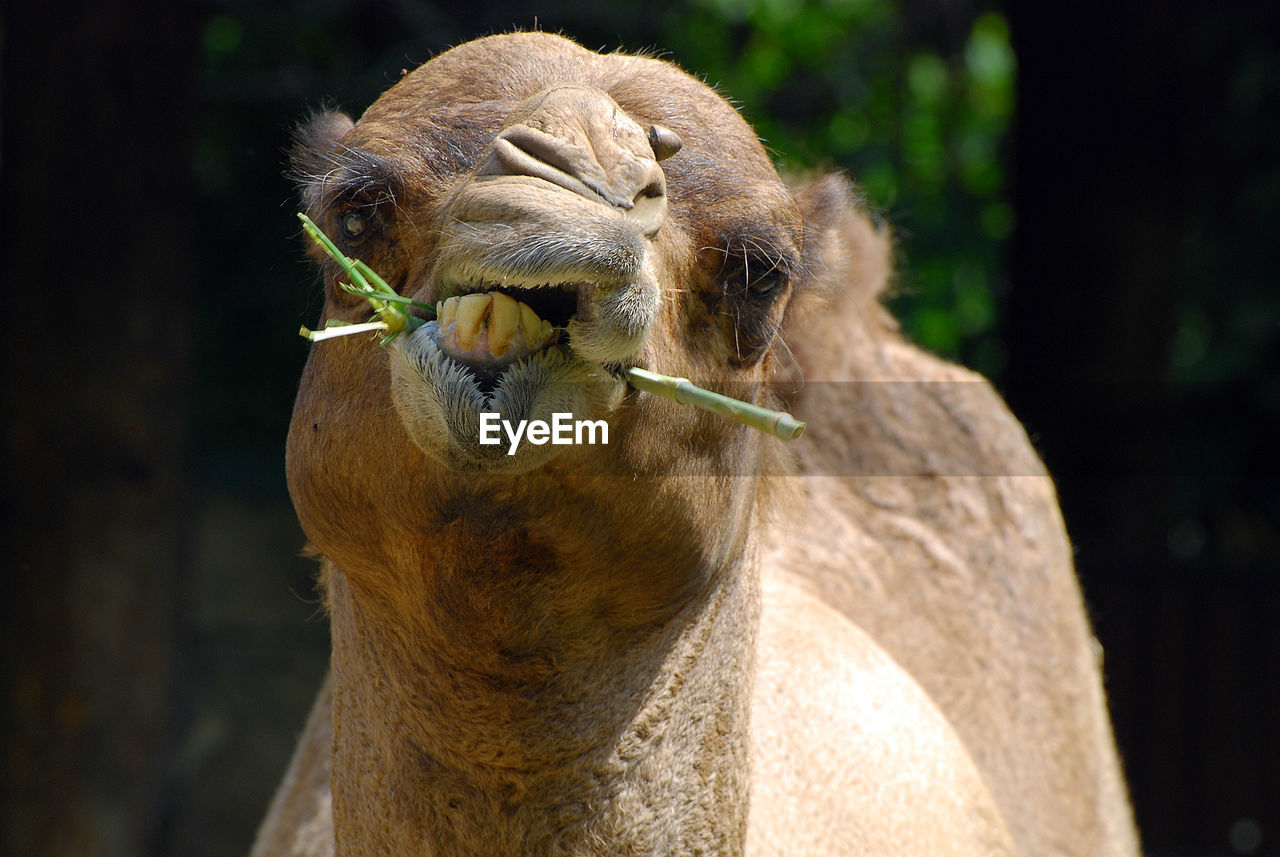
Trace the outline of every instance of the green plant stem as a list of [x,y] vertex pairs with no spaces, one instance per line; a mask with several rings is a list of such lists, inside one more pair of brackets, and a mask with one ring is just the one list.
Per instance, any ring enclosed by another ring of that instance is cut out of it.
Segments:
[[805,430],[806,423],[785,412],[765,408],[698,387],[687,379],[665,375],[634,367],[627,371],[628,382],[637,389],[658,395],[683,404],[690,404],[703,409],[738,421],[785,440],[792,440],[799,437]]

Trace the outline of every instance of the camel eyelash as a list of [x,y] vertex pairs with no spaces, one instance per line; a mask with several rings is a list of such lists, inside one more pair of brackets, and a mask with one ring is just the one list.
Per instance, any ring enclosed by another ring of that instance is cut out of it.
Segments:
[[382,157],[357,148],[345,148],[330,157],[330,169],[323,175],[310,177],[310,181],[317,186],[320,195],[330,205],[340,204],[352,207],[378,207],[384,205],[394,205],[403,193],[404,181],[400,171],[395,164]]
[[749,249],[733,249],[724,251],[724,259],[717,276],[722,294],[731,297],[746,297],[758,300],[775,297],[792,280],[791,267],[782,259],[757,247]]

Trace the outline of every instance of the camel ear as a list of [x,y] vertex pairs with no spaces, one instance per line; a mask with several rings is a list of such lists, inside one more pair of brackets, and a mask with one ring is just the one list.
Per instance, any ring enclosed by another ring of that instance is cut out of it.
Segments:
[[325,110],[316,113],[296,127],[289,155],[289,174],[298,185],[300,193],[307,209],[311,211],[319,200],[319,189],[336,164],[336,157],[340,149],[340,141],[355,125],[349,116],[337,111]]
[[863,196],[843,174],[828,174],[794,191],[805,223],[803,254],[803,281],[788,308],[783,329],[793,329],[816,311],[833,312],[876,303],[887,289],[892,271],[892,242],[888,227],[869,209]]

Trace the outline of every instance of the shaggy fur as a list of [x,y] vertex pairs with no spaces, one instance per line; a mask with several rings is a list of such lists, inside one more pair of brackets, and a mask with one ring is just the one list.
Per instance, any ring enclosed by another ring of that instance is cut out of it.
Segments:
[[[310,214],[334,236],[353,210],[362,228],[344,243],[404,293],[430,301],[473,284],[583,281],[568,348],[501,379],[496,396],[538,413],[537,396],[610,425],[609,446],[559,448],[511,465],[467,451],[479,389],[435,348],[431,325],[383,350],[373,340],[341,339],[314,347],[302,380],[287,451],[290,487],[303,529],[321,552],[333,633],[332,670],[253,855],[998,855],[1136,855],[1137,848],[1086,621],[1052,487],[1017,423],[985,381],[905,343],[878,302],[891,266],[888,237],[861,212],[845,179],[829,176],[794,191],[783,185],[751,131],[721,97],[671,65],[650,58],[593,54],[561,38],[533,33],[494,37],[457,47],[403,78],[356,122],[323,114],[300,135],[295,161]],[[776,440],[712,416],[625,389],[615,369],[635,364],[769,400],[774,380],[811,427],[790,459]],[[326,316],[355,322],[368,311],[336,289],[329,269]]]

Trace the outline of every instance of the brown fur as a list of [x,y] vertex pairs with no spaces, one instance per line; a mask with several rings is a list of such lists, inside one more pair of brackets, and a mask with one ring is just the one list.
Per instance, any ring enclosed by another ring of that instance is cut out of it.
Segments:
[[[344,212],[361,211],[369,227],[346,245],[404,293],[434,301],[454,278],[537,280],[558,271],[592,283],[570,332],[579,363],[541,356],[539,388],[582,413],[609,418],[611,442],[506,462],[467,445],[428,326],[382,350],[373,340],[342,339],[313,348],[301,385],[289,441],[289,483],[303,528],[322,553],[333,631],[333,673],[255,847],[254,855],[519,854],[1134,854],[1137,850],[1085,620],[1051,486],[1017,424],[985,382],[907,345],[877,302],[889,270],[888,239],[858,211],[842,178],[825,178],[794,194],[782,184],[750,130],[721,98],[670,65],[647,58],[594,55],[557,36],[524,34],[480,40],[445,53],[392,87],[356,124],[330,114],[309,126],[294,160],[312,217],[337,236]],[[812,422],[791,463],[778,442],[735,424],[632,391],[590,366],[641,365],[768,401],[766,381],[789,374],[784,341],[808,382],[789,403]],[[540,140],[564,172],[530,180],[526,162],[501,153],[494,135]],[[328,269],[327,317],[361,321],[367,311],[338,290]],[[675,130],[684,149],[650,156],[642,133],[651,122]],[[557,250],[562,235],[579,236],[575,252]]]

